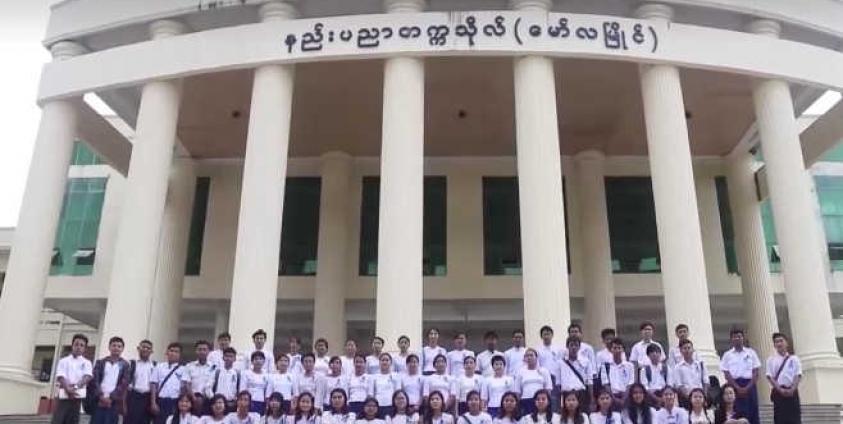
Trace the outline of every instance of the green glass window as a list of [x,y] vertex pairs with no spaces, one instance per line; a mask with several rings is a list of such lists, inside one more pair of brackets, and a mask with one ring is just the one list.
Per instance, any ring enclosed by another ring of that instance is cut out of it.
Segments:
[[843,177],[835,176],[816,176],[815,181],[826,237],[832,270],[843,271]]
[[291,177],[286,179],[281,241],[279,272],[280,276],[311,276],[316,274],[318,242],[321,179],[317,177]]
[[483,201],[484,263],[484,275],[521,275],[522,267],[518,181],[516,177],[484,177],[482,181]]
[[[447,229],[447,210],[446,206],[447,188],[447,179],[443,176],[430,176],[424,178],[423,235],[423,252],[422,267],[424,276],[444,276],[447,272],[446,251]],[[361,215],[360,228],[360,248],[358,266],[359,276],[377,276],[380,177],[374,176],[363,177],[362,184]]]
[[775,232],[775,224],[773,216],[771,204],[769,198],[766,198],[761,204],[761,208],[762,224],[765,238],[766,248],[770,264],[770,272],[781,272],[781,259],[779,252],[776,233]]
[[99,156],[84,142],[78,140],[74,142],[71,161],[71,165],[95,165],[103,163]]
[[198,177],[196,181],[195,193],[192,211],[187,254],[185,275],[200,275],[202,253],[208,204],[210,184],[210,177]]
[[96,245],[107,180],[106,178],[79,178],[69,180],[67,184],[51,262],[50,275],[91,275],[96,255]]
[[822,157],[821,161],[832,162],[843,162],[843,140],[839,141],[837,146],[828,152]]
[[606,185],[607,206],[613,273],[660,273],[660,261],[655,211],[651,181],[649,177],[610,177],[605,179]]
[[738,269],[736,253],[735,238],[732,216],[728,194],[728,189],[727,182],[725,177],[716,177],[715,181],[718,205],[722,236],[724,241],[726,265],[729,273],[738,273]]

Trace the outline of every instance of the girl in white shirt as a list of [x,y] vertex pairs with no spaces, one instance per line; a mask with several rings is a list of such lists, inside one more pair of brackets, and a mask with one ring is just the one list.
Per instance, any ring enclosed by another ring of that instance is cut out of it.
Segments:
[[435,373],[435,361],[438,356],[441,355],[446,358],[446,367],[447,365],[447,352],[443,347],[439,346],[439,330],[436,328],[429,329],[427,334],[428,340],[428,345],[422,348],[422,370],[423,375],[431,375]]
[[279,393],[282,397],[282,407],[285,413],[291,411],[291,402],[294,396],[294,389],[296,377],[293,373],[289,371],[290,359],[287,355],[280,355],[276,361],[276,367],[277,373],[269,374],[269,382],[267,388],[267,393]]
[[515,384],[516,382],[516,391],[521,393],[520,407],[522,415],[531,414],[535,411],[534,395],[539,390],[544,389],[549,391],[553,389],[549,372],[545,369],[538,366],[538,355],[536,350],[532,348],[528,348],[525,352],[524,357],[525,364],[516,373]]
[[688,423],[689,419],[688,411],[677,405],[677,393],[671,386],[667,386],[662,389],[662,401],[663,407],[657,411],[654,424],[683,424]]
[[650,405],[648,401],[648,393],[644,385],[640,383],[633,383],[629,389],[629,394],[626,407],[623,412],[622,420],[624,424],[653,424],[656,412]]
[[385,420],[386,424],[419,424],[419,414],[413,410],[409,403],[409,398],[407,394],[404,390],[398,390],[393,395],[392,400],[393,408],[391,413],[387,414]]
[[378,417],[378,415],[380,408],[379,404],[376,398],[370,397],[365,400],[363,411],[363,417],[358,417],[355,423],[358,424],[385,424],[384,420]]
[[348,410],[347,397],[346,392],[340,388],[336,388],[330,392],[330,407],[325,410],[322,415],[322,424],[353,424],[356,419],[356,415]]
[[409,354],[406,359],[406,372],[400,375],[401,385],[407,396],[409,405],[412,411],[416,412],[421,410],[423,388],[425,377],[420,374],[419,367],[419,357],[415,354]]
[[366,373],[366,357],[362,354],[358,353],[355,357],[354,362],[354,374],[348,379],[348,387],[349,409],[358,417],[362,416],[364,403],[367,397],[371,395],[371,376]]
[[510,391],[503,394],[501,400],[499,412],[493,419],[493,424],[515,424],[519,422],[520,418],[518,408],[518,397],[516,393]]
[[392,360],[390,354],[383,352],[379,356],[380,366],[379,373],[372,375],[371,391],[371,395],[377,399],[379,406],[378,418],[383,419],[387,413],[391,411],[392,405],[392,398],[394,393],[401,388],[401,383],[398,375],[392,372]]
[[263,371],[265,358],[263,351],[256,351],[251,354],[251,360],[252,368],[242,373],[241,382],[242,387],[250,393],[251,401],[250,412],[262,413],[265,409],[265,399],[269,380],[268,375]]
[[522,416],[520,423],[523,424],[560,424],[560,416],[557,414],[552,412],[550,401],[550,391],[545,389],[539,389],[534,395],[533,401],[534,399],[535,410],[530,414]]
[[219,424],[224,422],[226,418],[226,399],[224,395],[220,394],[216,394],[209,400],[210,414],[202,417],[200,421],[201,424]]
[[452,411],[454,406],[454,393],[456,392],[455,381],[450,375],[446,374],[447,366],[446,356],[439,354],[434,360],[435,373],[427,376],[424,383],[423,394],[426,398],[435,391],[439,391],[445,404],[443,408],[447,411]]
[[491,362],[494,374],[485,380],[481,394],[481,397],[485,404],[487,410],[491,416],[497,417],[503,395],[508,392],[516,390],[514,380],[511,376],[505,375],[506,367],[503,355],[497,355],[492,358]]
[[398,338],[397,343],[399,348],[399,352],[393,357],[393,368],[396,373],[404,373],[407,371],[406,362],[407,359],[410,354],[409,349],[410,344],[410,340],[407,336],[403,335]]
[[192,396],[183,393],[177,400],[177,409],[174,414],[167,418],[166,424],[199,424],[199,419],[191,414],[193,406],[192,400]]
[[457,392],[455,396],[458,401],[457,415],[461,416],[468,411],[467,400],[467,395],[474,390],[479,395],[482,388],[482,384],[483,380],[481,376],[475,374],[476,360],[473,356],[467,356],[463,359],[464,367],[464,371],[462,375],[456,378],[455,384]]
[[255,412],[250,412],[252,403],[252,399],[249,391],[244,390],[237,394],[236,411],[229,414],[226,418],[226,424],[260,424],[260,415]]
[[445,399],[442,393],[438,391],[434,391],[429,394],[426,409],[422,420],[422,424],[455,424],[454,416],[446,412],[446,404]]
[[696,388],[691,390],[689,398],[690,398],[689,424],[714,424],[714,412],[710,409],[706,408],[706,401],[704,391],[700,388]]
[[323,383],[322,389],[320,390],[323,394],[323,411],[330,409],[331,399],[331,394],[334,389],[341,389],[346,393],[348,389],[348,382],[346,377],[342,373],[342,362],[340,358],[334,355],[329,362],[330,372],[322,379]]
[[622,416],[617,412],[613,412],[612,409],[613,401],[612,396],[606,389],[602,389],[599,393],[597,401],[597,411],[590,414],[590,424],[622,424]]
[[368,374],[375,374],[379,373],[380,367],[380,356],[385,343],[383,339],[379,336],[375,336],[372,341],[372,354],[366,357],[367,371]]
[[287,417],[287,424],[321,424],[321,419],[315,407],[315,398],[313,394],[309,392],[302,392],[297,399],[294,414]]
[[319,400],[317,404],[320,408],[323,396],[321,392],[324,377],[316,373],[314,368],[315,362],[315,355],[312,353],[307,353],[302,356],[301,360],[303,371],[296,377],[294,388],[294,395],[297,399],[304,393],[310,393],[314,398]]
[[[458,424],[492,424],[492,417],[487,413],[482,411],[482,403],[479,391],[475,390],[472,390],[467,393],[466,402],[467,410],[458,417]],[[464,360],[469,359],[473,359],[467,356]]]
[[267,400],[267,408],[265,413],[261,420],[261,424],[286,424],[286,410],[283,405],[283,396],[277,392],[272,392]]
[[314,369],[315,373],[321,376],[327,375],[330,371],[330,367],[329,365],[331,357],[328,353],[328,344],[327,340],[323,338],[318,338],[314,344]]
[[589,419],[587,414],[583,412],[579,399],[578,393],[575,391],[570,391],[562,394],[562,406],[560,414],[560,424],[588,424]]

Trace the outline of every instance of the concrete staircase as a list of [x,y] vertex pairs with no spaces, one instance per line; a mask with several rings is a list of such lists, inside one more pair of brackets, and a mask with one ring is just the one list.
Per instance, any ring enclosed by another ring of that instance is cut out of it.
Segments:
[[[839,405],[817,404],[802,404],[802,424],[843,424],[843,408]],[[773,424],[773,410],[772,405],[760,405],[760,416],[762,424]]]

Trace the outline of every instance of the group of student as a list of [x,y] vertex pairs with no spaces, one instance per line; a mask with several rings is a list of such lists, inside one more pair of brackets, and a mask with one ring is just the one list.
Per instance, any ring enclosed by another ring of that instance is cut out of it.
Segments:
[[[252,334],[253,345],[239,353],[231,345],[231,336],[224,332],[217,337],[216,350],[205,340],[195,342],[196,360],[185,365],[181,363],[182,346],[175,342],[167,346],[165,363],[152,361],[153,344],[146,339],[137,346],[138,359],[123,360],[124,341],[116,336],[109,341],[109,355],[91,364],[83,355],[88,341],[82,334],[73,337],[71,354],[61,359],[57,368],[58,402],[52,424],[76,424],[81,403],[92,416],[91,424],[116,424],[122,414],[124,424],[192,424],[197,423],[260,424],[592,424],[759,424],[757,384],[761,363],[756,353],[746,344],[742,329],[731,330],[731,349],[724,353],[720,365],[727,382],[723,387],[712,385],[704,363],[695,352],[686,324],[675,327],[678,344],[667,351],[653,338],[654,324],[645,321],[640,327],[641,339],[631,347],[628,359],[624,343],[612,328],[601,331],[604,347],[598,351],[582,340],[582,327],[571,323],[563,347],[553,343],[554,331],[548,326],[540,328],[541,346],[524,347],[524,331],[513,331],[511,348],[499,352],[496,332],[484,334],[485,351],[476,353],[466,348],[466,333],[456,333],[450,352],[440,345],[438,329],[427,331],[427,343],[418,354],[409,351],[410,339],[404,335],[397,340],[397,354],[385,353],[383,338],[373,337],[370,355],[361,354],[354,339],[346,341],[343,355],[332,356],[326,339],[316,339],[312,352],[302,354],[300,339],[290,336],[288,353],[278,355],[266,344],[267,334],[261,329]],[[789,353],[788,337],[778,332],[772,336],[777,352],[767,360],[766,377],[771,385],[775,424],[800,424],[798,390],[802,370],[798,357]]]

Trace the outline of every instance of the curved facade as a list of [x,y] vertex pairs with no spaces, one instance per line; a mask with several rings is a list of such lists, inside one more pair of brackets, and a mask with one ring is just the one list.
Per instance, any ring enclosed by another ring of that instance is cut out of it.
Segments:
[[[630,326],[631,319],[652,319],[669,329],[678,323],[690,324],[695,345],[710,366],[717,365],[718,338],[734,323],[744,324],[759,351],[769,353],[768,336],[779,327],[775,299],[777,292],[805,370],[804,402],[841,403],[843,368],[836,346],[832,311],[843,277],[831,271],[827,232],[818,218],[816,192],[807,170],[843,137],[843,106],[837,105],[804,130],[798,116],[826,90],[843,91],[843,4],[836,1],[664,0],[658,3],[564,0],[301,0],[297,1],[157,0],[139,3],[70,0],[54,5],[45,42],[55,59],[44,68],[39,95],[43,114],[0,306],[0,336],[18,342],[0,353],[0,413],[30,412],[40,387],[29,373],[42,303],[90,318],[103,337],[120,334],[131,348],[146,337],[157,344],[229,328],[236,346],[246,346],[255,327],[279,336],[307,331],[340,346],[345,337],[379,334],[392,346],[399,335],[409,334],[418,350],[423,325],[444,321],[482,328],[525,327],[530,344],[538,341],[538,328],[548,323],[560,334],[572,319],[582,319],[591,338],[603,327]],[[108,178],[93,241],[78,242],[69,258],[90,268],[81,277],[49,276],[60,267],[67,179]],[[133,129],[118,132],[81,99],[95,92]],[[76,139],[90,143],[104,164],[70,165]],[[762,200],[776,221],[774,250],[765,238]],[[771,276],[770,255],[781,270]],[[313,322],[301,323],[303,309]]]

